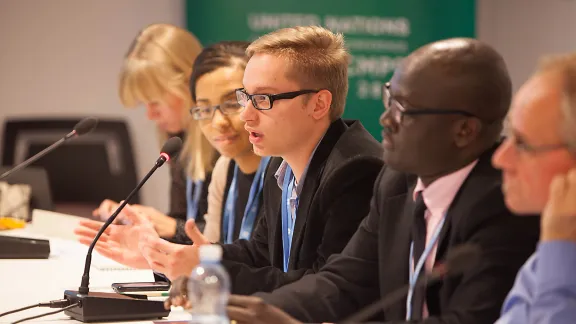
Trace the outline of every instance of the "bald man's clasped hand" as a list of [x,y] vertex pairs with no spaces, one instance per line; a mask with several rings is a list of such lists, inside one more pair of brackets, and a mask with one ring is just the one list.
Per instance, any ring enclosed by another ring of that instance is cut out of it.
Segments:
[[[254,324],[266,324],[270,323],[281,324],[299,324],[301,323],[276,307],[265,303],[260,297],[250,296],[230,295],[227,311],[229,319],[239,324],[249,323]],[[168,311],[173,306],[181,306],[186,309],[191,309],[193,308],[188,299],[188,276],[181,276],[172,282],[170,296],[165,302],[165,306]]]

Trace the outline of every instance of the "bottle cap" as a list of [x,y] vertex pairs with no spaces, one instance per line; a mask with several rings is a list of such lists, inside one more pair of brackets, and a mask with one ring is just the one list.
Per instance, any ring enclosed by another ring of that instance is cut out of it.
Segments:
[[200,257],[200,261],[206,261],[211,262],[220,261],[222,257],[222,249],[220,245],[214,244],[209,244],[205,245],[202,245],[199,250]]

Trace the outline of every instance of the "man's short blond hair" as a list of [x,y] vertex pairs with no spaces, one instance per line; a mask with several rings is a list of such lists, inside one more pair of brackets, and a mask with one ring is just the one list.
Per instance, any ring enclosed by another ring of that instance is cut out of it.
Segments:
[[573,151],[576,151],[576,53],[571,53],[569,54],[545,56],[541,61],[537,73],[557,73],[562,79],[562,96],[561,100],[562,124],[562,135],[567,144],[570,146]]
[[253,42],[247,49],[247,54],[250,58],[255,54],[270,54],[286,58],[290,64],[290,71],[287,77],[299,83],[302,87],[310,89],[325,89],[330,91],[332,95],[332,103],[330,109],[330,119],[335,120],[343,115],[348,88],[348,67],[350,56],[345,47],[343,35],[334,33],[327,29],[317,26],[302,26],[281,29],[262,36]]

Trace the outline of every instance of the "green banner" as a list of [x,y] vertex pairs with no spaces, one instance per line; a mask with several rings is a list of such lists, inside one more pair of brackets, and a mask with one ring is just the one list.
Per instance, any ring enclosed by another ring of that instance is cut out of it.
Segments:
[[383,111],[381,96],[382,83],[389,79],[398,61],[413,50],[425,44],[436,40],[453,37],[475,37],[475,0],[446,0],[440,1],[418,0],[307,0],[286,0],[282,1],[264,0],[186,0],[187,28],[197,36],[202,43],[206,45],[223,40],[252,40],[264,34],[281,28],[299,25],[320,25],[345,35],[346,43],[352,57],[349,73],[350,84],[345,113],[346,118],[359,119],[374,137],[381,141],[381,128],[379,124],[379,117]]

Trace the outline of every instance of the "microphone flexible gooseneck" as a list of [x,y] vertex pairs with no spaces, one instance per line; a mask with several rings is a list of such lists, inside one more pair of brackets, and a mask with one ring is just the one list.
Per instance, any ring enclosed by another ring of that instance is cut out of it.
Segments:
[[[426,276],[417,281],[415,287],[420,288],[436,283],[443,280],[447,277],[460,274],[474,266],[478,261],[480,257],[480,247],[470,244],[465,244],[454,248],[453,250],[449,252],[444,262],[435,268]],[[410,285],[405,285],[373,303],[338,323],[358,323],[362,322],[403,299],[407,297]]]
[[56,142],[46,148],[10,170],[7,171],[0,175],[0,180],[4,179],[16,172],[28,166],[64,143],[70,139],[83,135],[91,131],[96,127],[98,123],[98,119],[94,117],[89,117],[82,120],[75,125],[72,131]]
[[115,211],[102,226],[90,245],[86,256],[84,272],[82,276],[81,284],[78,291],[81,294],[89,294],[89,275],[91,264],[93,250],[97,242],[103,233],[116,218],[130,200],[141,188],[158,168],[179,152],[182,146],[182,142],[180,138],[176,137],[172,137],[166,142],[162,148],[160,156],[155,163],[151,170],[146,175],[130,193],[123,202],[119,205]]

